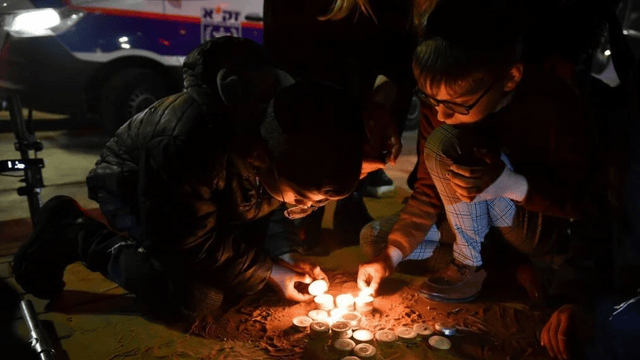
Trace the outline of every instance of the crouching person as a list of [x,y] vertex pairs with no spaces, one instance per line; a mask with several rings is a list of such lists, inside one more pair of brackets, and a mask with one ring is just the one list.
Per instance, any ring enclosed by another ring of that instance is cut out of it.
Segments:
[[[439,244],[443,228],[451,228],[455,234],[452,262],[440,272],[427,277],[420,290],[431,300],[451,302],[469,302],[480,293],[486,274],[481,250],[485,241],[501,241],[525,255],[536,256],[552,252],[566,233],[571,219],[594,218],[597,211],[595,204],[599,196],[593,185],[594,141],[581,103],[571,88],[560,80],[526,65],[519,60],[520,42],[516,32],[508,30],[510,15],[478,2],[462,0],[440,2],[429,16],[426,26],[427,35],[414,54],[414,72],[418,85],[416,92],[423,101],[423,116],[419,140],[418,180],[410,200],[398,216],[368,225],[361,233],[361,245],[372,261],[361,266],[359,274],[360,286],[376,289],[380,281],[390,274],[401,260],[430,258]],[[527,288],[535,296],[541,289]],[[487,239],[490,229],[496,238]],[[444,220],[449,226],[441,226]]]
[[326,277],[319,268],[290,261],[294,247],[289,245],[283,221],[305,215],[333,200],[347,196],[356,186],[361,171],[362,123],[350,101],[341,90],[328,84],[297,82],[271,64],[260,45],[243,39],[220,38],[203,44],[187,57],[184,64],[185,91],[160,100],[125,124],[107,144],[87,180],[90,197],[98,203],[111,228],[86,216],[77,202],[67,196],[56,196],[44,205],[32,235],[16,254],[14,261],[15,278],[25,291],[47,300],[56,296],[64,289],[63,274],[68,264],[79,260],[89,269],[102,274],[162,312],[185,314],[192,319],[214,311],[225,297],[235,298],[254,293],[269,284],[286,298],[295,301],[307,301],[311,295],[300,293],[293,285]]

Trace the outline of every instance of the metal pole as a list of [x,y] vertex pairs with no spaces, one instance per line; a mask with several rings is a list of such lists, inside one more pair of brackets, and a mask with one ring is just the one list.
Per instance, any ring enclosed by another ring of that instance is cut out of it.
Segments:
[[32,302],[29,300],[22,300],[20,304],[21,311],[30,333],[30,345],[37,353],[42,360],[55,360],[55,352],[46,333],[35,314],[35,311]]
[[[22,115],[22,106],[18,95],[10,93],[7,97],[10,115],[10,121],[11,127],[16,137],[16,150],[20,152],[21,160],[30,160],[29,151],[32,150],[36,152],[42,150],[42,145],[28,129]],[[27,196],[30,214],[33,223],[38,215],[42,204],[40,195],[43,184],[41,169],[36,166],[27,166],[24,170],[24,177],[25,186],[18,189],[18,194]]]

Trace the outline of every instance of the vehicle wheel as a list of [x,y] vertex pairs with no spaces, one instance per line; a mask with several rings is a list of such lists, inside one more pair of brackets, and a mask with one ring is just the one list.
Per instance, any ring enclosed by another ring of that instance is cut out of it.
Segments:
[[411,131],[416,130],[419,126],[421,116],[420,107],[420,100],[415,96],[412,98],[404,128],[404,131]]
[[118,73],[107,81],[103,87],[99,111],[101,115],[102,125],[106,131],[113,133],[132,117],[147,108],[158,100],[168,95],[169,91],[167,86],[162,76],[155,72],[150,70],[138,68],[124,70]]

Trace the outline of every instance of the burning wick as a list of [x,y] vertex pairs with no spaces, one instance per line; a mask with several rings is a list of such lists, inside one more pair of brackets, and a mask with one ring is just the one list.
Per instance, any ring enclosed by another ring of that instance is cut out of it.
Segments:
[[313,295],[314,296],[318,296],[324,294],[328,289],[328,285],[326,281],[322,280],[316,280],[309,285],[308,290],[309,294]]
[[355,300],[353,296],[350,294],[341,294],[336,297],[336,304],[338,308],[342,308],[348,311],[354,311],[355,309],[354,304]]
[[314,300],[320,310],[326,310],[326,311],[330,310],[334,308],[334,299],[332,295],[328,294],[320,294],[314,298]]

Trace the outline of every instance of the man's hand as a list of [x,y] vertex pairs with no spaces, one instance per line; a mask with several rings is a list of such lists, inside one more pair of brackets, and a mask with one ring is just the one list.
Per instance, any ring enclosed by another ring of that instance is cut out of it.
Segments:
[[313,280],[311,276],[307,274],[294,271],[286,267],[274,264],[271,275],[268,281],[271,286],[275,289],[284,297],[289,300],[300,302],[311,300],[313,296],[309,294],[303,294],[296,289],[295,284],[301,282],[309,285]]
[[570,337],[575,319],[576,313],[575,305],[564,305],[555,311],[541,332],[541,345],[546,347],[548,352],[551,357],[556,357],[560,359],[569,359],[570,354],[569,353],[568,338]]
[[381,281],[392,274],[394,268],[391,259],[387,256],[383,256],[376,260],[360,265],[359,268],[357,280],[358,286],[361,290],[365,290],[372,294],[376,294]]
[[480,194],[498,179],[505,167],[505,163],[500,158],[500,154],[492,153],[484,149],[476,149],[476,155],[485,161],[486,165],[478,166],[466,166],[455,164],[452,165],[448,174],[452,186],[460,199],[467,202],[472,202],[476,196]]
[[316,263],[303,257],[299,254],[295,253],[289,253],[284,255],[280,256],[280,259],[284,261],[280,265],[287,267],[295,271],[300,273],[304,273],[309,275],[315,280],[323,280],[329,283],[328,278],[326,275]]

